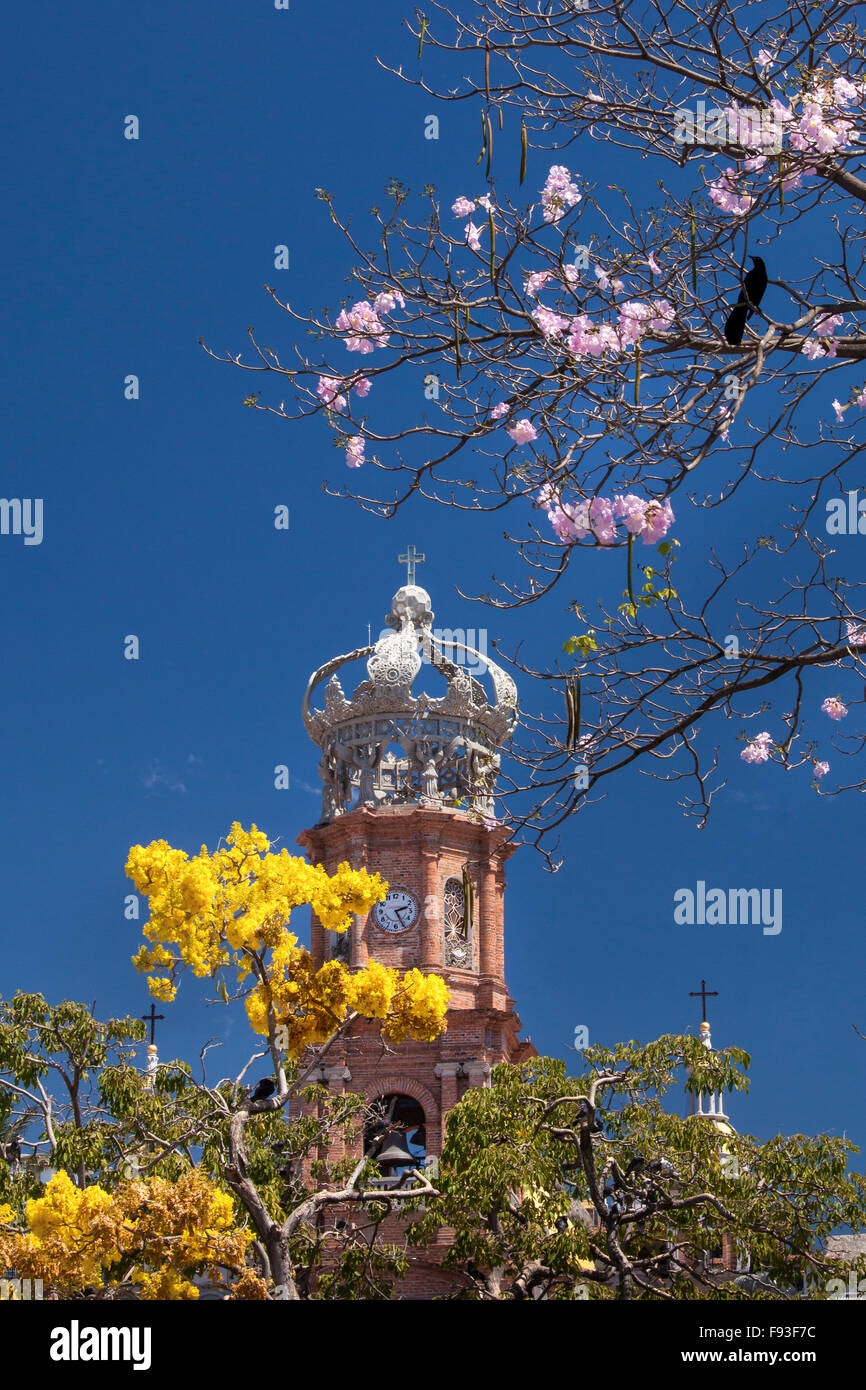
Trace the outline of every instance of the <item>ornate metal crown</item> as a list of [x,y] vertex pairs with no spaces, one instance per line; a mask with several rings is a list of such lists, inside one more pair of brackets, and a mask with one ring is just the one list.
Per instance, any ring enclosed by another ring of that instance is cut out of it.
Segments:
[[[390,630],[375,643],[333,659],[312,674],[303,701],[303,719],[309,735],[322,751],[319,772],[323,786],[322,821],[361,807],[413,803],[430,807],[456,806],[493,819],[493,795],[499,768],[498,748],[509,738],[517,719],[517,691],[514,681],[482,652],[460,640],[452,631],[433,631],[430,597],[423,588],[409,583],[396,592],[386,623]],[[437,698],[411,691],[424,659],[446,679],[447,691]],[[367,657],[367,677],[347,700],[336,674],[344,665]],[[489,702],[482,683],[469,673],[468,666],[487,674],[493,686],[493,701]],[[324,710],[310,710],[314,690],[326,679]]]

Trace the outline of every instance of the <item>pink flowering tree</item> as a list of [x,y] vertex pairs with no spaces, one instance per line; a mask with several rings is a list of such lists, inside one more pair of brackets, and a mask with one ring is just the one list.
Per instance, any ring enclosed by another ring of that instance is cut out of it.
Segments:
[[[539,716],[524,719],[509,814],[540,845],[566,817],[592,803],[607,777],[634,764],[678,787],[685,810],[703,820],[735,759],[805,770],[823,795],[865,785],[859,774],[828,779],[834,755],[861,752],[866,602],[835,537],[866,529],[861,453],[866,395],[862,142],[866,127],[865,45],[850,4],[798,1],[763,19],[726,0],[703,16],[686,7],[555,0],[543,10],[528,0],[490,0],[459,16],[437,2],[410,29],[417,67],[401,52],[394,76],[444,100],[478,104],[482,149],[474,184],[411,194],[395,180],[366,237],[342,217],[330,192],[317,192],[351,259],[357,294],[335,314],[309,312],[268,293],[294,326],[317,342],[315,354],[295,338],[285,359],[250,332],[252,356],[210,354],[260,378],[245,404],[284,419],[318,414],[351,472],[328,490],[387,517],[418,494],[434,505],[508,514],[514,571],[483,599],[495,607],[561,603],[564,647],[548,665],[514,664],[539,681]],[[760,304],[752,303],[741,343],[730,343],[723,329],[752,256],[764,257],[770,282]],[[621,182],[600,187],[581,171],[593,141]],[[400,408],[377,406],[385,377],[401,376]],[[690,556],[687,585],[676,577],[678,553]],[[597,598],[569,604],[572,581]],[[653,203],[629,190],[646,184]]]

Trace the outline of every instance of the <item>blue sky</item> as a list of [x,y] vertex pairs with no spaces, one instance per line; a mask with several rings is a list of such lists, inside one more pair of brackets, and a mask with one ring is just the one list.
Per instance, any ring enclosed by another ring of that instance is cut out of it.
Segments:
[[[262,292],[267,280],[304,305],[338,305],[351,264],[312,189],[324,185],[359,223],[394,174],[414,188],[433,181],[449,205],[458,192],[480,192],[475,112],[442,107],[439,142],[422,138],[431,100],[376,67],[376,53],[414,69],[414,44],[400,27],[404,4],[382,0],[360,21],[357,3],[227,4],[121,7],[90,3],[82,8],[52,3],[8,15],[6,209],[2,264],[7,310],[3,495],[44,498],[44,543],[0,536],[4,585],[0,743],[4,821],[0,847],[5,938],[0,984],[96,1001],[99,1014],[146,1011],[149,996],[128,962],[140,935],[123,914],[127,847],[159,837],[192,851],[215,842],[236,818],[287,844],[317,819],[316,752],[301,726],[300,704],[309,670],[378,631],[402,572],[395,559],[411,539],[428,555],[420,575],[442,626],[479,626],[545,664],[573,628],[562,596],[527,613],[487,615],[453,591],[480,592],[507,561],[500,524],[415,504],[389,523],[322,495],[322,478],[341,483],[343,465],[322,424],[291,425],[241,407],[249,379],[206,358],[197,343],[241,351],[247,324],[287,351],[293,328]],[[851,1027],[866,1024],[862,985],[862,805],[858,798],[817,799],[806,775],[741,764],[733,741],[724,766],[729,782],[704,831],[682,817],[670,788],[637,776],[616,784],[596,810],[565,827],[566,866],[552,878],[529,849],[511,860],[506,918],[508,978],[526,1029],[541,1052],[564,1056],[580,1023],[599,1044],[697,1028],[701,1015],[689,993],[705,978],[720,994],[711,1011],[715,1044],[738,1043],[753,1055],[753,1094],[731,1102],[735,1124],[758,1134],[828,1131],[861,1140],[865,1047]],[[783,889],[784,930],[674,924],[673,893],[696,884]],[[225,1070],[248,1053],[245,1019],[202,1008],[194,981],[186,983],[160,1031],[161,1055],[195,1057],[208,1036],[225,1038]],[[604,173],[593,148],[568,153],[572,169],[589,178]],[[684,517],[680,536],[701,556],[701,519]],[[274,244],[289,244],[292,268],[277,278]],[[127,113],[141,117],[140,141],[122,138]],[[126,374],[140,376],[141,400],[123,400]],[[290,507],[290,531],[273,530],[274,506]],[[274,765],[290,767],[291,789],[274,790]],[[540,188],[548,164],[533,155],[528,179]],[[140,660],[123,659],[125,635],[140,637]],[[863,562],[852,538],[848,579]]]

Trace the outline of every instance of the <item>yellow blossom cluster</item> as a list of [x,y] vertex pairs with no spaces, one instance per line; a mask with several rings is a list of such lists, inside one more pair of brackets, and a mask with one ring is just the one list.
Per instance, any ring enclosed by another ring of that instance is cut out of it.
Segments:
[[235,1227],[231,1197],[215,1188],[199,1171],[189,1171],[174,1182],[157,1177],[123,1183],[111,1194],[97,1185],[77,1189],[65,1171],[59,1171],[48,1184],[43,1195],[26,1203],[26,1232],[0,1231],[0,1267],[15,1267],[21,1277],[41,1279],[62,1294],[73,1295],[87,1284],[110,1284],[112,1274],[130,1269],[144,1299],[196,1299],[198,1289],[183,1276],[201,1266],[243,1270],[251,1232]]
[[324,927],[344,932],[355,914],[365,914],[388,890],[382,877],[341,864],[334,874],[283,851],[271,854],[268,838],[253,825],[248,832],[234,822],[224,848],[208,854],[205,845],[193,859],[162,841],[131,848],[125,871],[149,902],[150,918],[143,928],[146,941],[132,961],[140,972],[148,972],[150,994],[167,1003],[176,995],[175,978],[187,966],[198,976],[211,976],[228,966],[236,970],[238,986],[253,978],[244,1004],[253,1030],[267,1037],[270,1023],[284,1030],[286,1052],[295,1057],[311,1044],[324,1042],[350,1011],[383,1021],[383,1035],[396,1042],[407,1038],[430,1041],[443,1032],[449,990],[441,979],[412,970],[401,979],[398,972],[373,962],[355,975],[341,962],[330,960],[316,970],[312,957],[287,926],[293,907],[309,904]]
[[209,854],[205,845],[194,858],[162,841],[131,847],[125,871],[149,902],[150,918],[143,930],[147,942],[133,959],[140,972],[168,969],[169,974],[149,980],[150,992],[167,1001],[175,996],[173,976],[180,967],[188,966],[202,978],[229,964],[239,968],[242,979],[251,969],[251,953],[262,953],[281,942],[293,907],[310,904],[324,927],[343,932],[356,914],[365,912],[388,891],[381,876],[353,870],[343,863],[331,877],[322,865],[312,865],[284,849],[278,854],[271,853],[268,838],[253,825],[248,832],[234,822],[224,848]]
[[382,1035],[395,1043],[410,1037],[419,1041],[432,1041],[444,1031],[449,990],[442,978],[412,969],[401,978],[398,971],[373,960],[353,974],[343,962],[327,961],[317,971],[310,955],[290,934],[274,951],[267,985],[258,984],[246,1000],[247,1013],[253,1030],[267,1036],[269,1006],[273,1007],[277,1027],[285,1029],[286,1051],[296,1057],[309,1045],[324,1042],[350,1011],[371,1019],[382,1019]]

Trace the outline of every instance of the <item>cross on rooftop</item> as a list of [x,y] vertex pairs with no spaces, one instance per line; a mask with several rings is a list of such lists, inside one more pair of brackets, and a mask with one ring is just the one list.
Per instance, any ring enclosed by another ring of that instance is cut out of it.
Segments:
[[718,991],[708,991],[706,988],[706,982],[702,978],[700,991],[689,991],[690,997],[701,997],[702,1001],[702,1021],[707,1021],[707,1016],[706,1001],[707,997],[718,997]]
[[151,1003],[151,1010],[149,1015],[141,1016],[141,1020],[150,1023],[150,1040],[151,1044],[155,1044],[155,1025],[156,1021],[163,1020],[165,1016],[156,1014],[155,1009],[155,1004]]
[[416,582],[415,569],[416,563],[424,562],[426,559],[425,554],[416,552],[414,544],[410,544],[407,548],[407,553],[398,557],[398,562],[407,564],[407,585],[414,586]]

